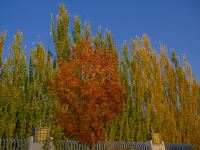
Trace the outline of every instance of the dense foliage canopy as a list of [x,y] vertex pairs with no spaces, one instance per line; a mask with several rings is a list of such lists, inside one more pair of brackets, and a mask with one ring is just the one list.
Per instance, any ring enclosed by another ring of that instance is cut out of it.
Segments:
[[56,117],[59,124],[63,127],[65,132],[69,137],[74,138],[78,140],[83,143],[87,143],[92,146],[95,142],[101,141],[105,139],[105,125],[109,120],[113,119],[123,110],[123,106],[125,98],[124,91],[119,79],[118,70],[118,62],[116,53],[104,50],[95,50],[91,47],[89,42],[85,41],[81,41],[80,43],[73,46],[72,53],[72,58],[70,61],[62,60],[60,62],[59,68],[55,74],[55,78],[51,86],[52,91],[58,96],[61,106],[57,111]]

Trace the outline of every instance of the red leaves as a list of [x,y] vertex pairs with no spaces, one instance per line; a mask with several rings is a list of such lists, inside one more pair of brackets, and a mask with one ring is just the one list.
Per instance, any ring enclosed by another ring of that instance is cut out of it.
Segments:
[[58,123],[63,127],[67,135],[73,138],[78,140],[83,143],[87,143],[91,145],[96,142],[104,139],[105,123],[109,120],[114,118],[118,113],[122,112],[124,100],[124,91],[118,77],[118,68],[117,55],[112,52],[101,50],[96,51],[92,49],[89,43],[84,41],[77,45],[73,45],[72,56],[72,60],[68,62],[62,61],[56,74],[55,79],[52,85],[52,90],[56,93],[59,98],[61,105],[65,111],[58,111],[57,118]]

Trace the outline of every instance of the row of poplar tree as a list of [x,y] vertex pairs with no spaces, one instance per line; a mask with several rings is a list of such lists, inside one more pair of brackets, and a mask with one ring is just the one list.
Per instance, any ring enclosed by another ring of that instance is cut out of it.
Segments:
[[43,47],[42,43],[38,43],[36,47],[32,48],[29,58],[26,54],[26,49],[23,44],[23,37],[21,32],[17,32],[11,45],[7,58],[3,58],[3,51],[7,33],[3,32],[0,35],[0,138],[28,138],[32,133],[33,127],[43,126],[47,126],[51,127],[52,135],[55,139],[65,138],[61,128],[56,125],[53,118],[53,112],[59,105],[55,97],[52,96],[49,90],[49,85],[54,76],[57,66],[57,58],[62,57],[69,61],[71,53],[71,45],[76,44],[83,40],[89,40],[95,49],[104,49],[119,52],[119,71],[120,79],[127,93],[127,97],[123,113],[106,125],[106,141],[145,141],[148,132],[159,132],[163,140],[167,143],[190,143],[199,146],[200,132],[200,86],[197,79],[193,75],[192,70],[185,57],[182,66],[174,50],[169,58],[166,49],[162,44],[159,51],[153,50],[149,37],[144,34],[142,38],[132,39],[130,46],[126,43],[122,43],[121,51],[117,51],[117,49],[112,35],[108,30],[104,35],[99,27],[98,34],[92,38],[89,22],[82,26],[79,17],[74,17],[72,37],[68,32],[70,18],[64,5],[60,5],[60,14],[56,18],[56,25],[52,19],[51,33],[55,49],[57,53],[57,57],[53,57],[52,54]]

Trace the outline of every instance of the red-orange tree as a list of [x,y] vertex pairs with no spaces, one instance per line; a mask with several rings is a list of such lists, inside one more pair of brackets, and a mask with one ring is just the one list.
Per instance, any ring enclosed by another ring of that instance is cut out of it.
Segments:
[[123,110],[124,98],[125,94],[122,86],[119,79],[118,70],[118,65],[117,54],[113,52],[106,50],[94,50],[88,42],[84,41],[78,44],[74,44],[72,48],[72,59],[69,61],[60,61],[59,67],[56,74],[55,79],[52,85],[52,89],[57,95],[60,101],[61,107],[56,114],[56,118],[61,127],[63,127],[66,135],[74,139],[78,140],[82,143],[86,143],[92,146],[95,142],[100,141],[104,139],[105,131],[105,126],[106,122],[112,119]]

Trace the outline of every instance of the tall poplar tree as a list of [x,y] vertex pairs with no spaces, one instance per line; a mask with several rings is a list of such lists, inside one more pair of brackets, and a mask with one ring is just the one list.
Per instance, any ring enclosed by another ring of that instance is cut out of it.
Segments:
[[51,32],[54,44],[55,49],[56,49],[58,59],[59,58],[61,57],[67,60],[70,58],[70,39],[69,35],[68,30],[70,19],[68,12],[65,7],[66,6],[62,4],[61,6],[60,4],[60,12],[58,16],[56,16],[56,21],[57,25],[55,29],[54,21],[52,20]]

